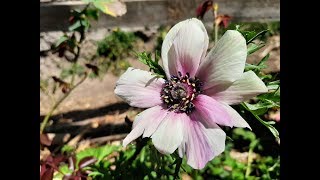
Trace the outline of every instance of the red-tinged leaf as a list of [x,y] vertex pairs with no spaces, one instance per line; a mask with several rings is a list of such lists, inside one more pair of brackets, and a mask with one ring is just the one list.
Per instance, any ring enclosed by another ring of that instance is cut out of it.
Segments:
[[[76,176],[72,175],[73,176],[65,176],[64,175],[63,180],[82,180],[82,178],[80,176]],[[84,180],[87,178],[83,178],[83,179]]]
[[88,156],[90,157],[86,157],[82,159],[79,163],[79,169],[83,168],[89,165],[93,164],[98,160],[92,156]]
[[50,140],[47,134],[40,134],[40,142],[41,144],[46,146],[50,146],[52,142],[52,140]]
[[68,20],[70,23],[71,24],[74,22],[75,16],[70,16]]
[[68,159],[66,157],[62,155],[57,155],[59,156],[54,157],[52,162],[55,166],[56,167],[62,162],[64,162]]
[[207,0],[205,1],[197,7],[196,12],[197,19],[198,18],[203,19],[203,18],[205,14],[208,10],[212,9],[213,1],[211,0]]
[[86,64],[85,64],[87,68],[91,69],[95,75],[99,75],[99,68],[96,66],[88,63]]
[[227,15],[218,15],[216,19],[215,18],[215,23],[219,25],[219,26],[223,26],[225,28],[227,27],[231,19],[231,16]]
[[48,168],[47,167],[41,176],[40,175],[40,180],[52,180],[53,178],[54,169],[51,167]]
[[52,78],[55,82],[59,84],[59,86],[61,89],[63,93],[67,93],[70,89],[70,84],[66,82],[55,76],[52,76]]

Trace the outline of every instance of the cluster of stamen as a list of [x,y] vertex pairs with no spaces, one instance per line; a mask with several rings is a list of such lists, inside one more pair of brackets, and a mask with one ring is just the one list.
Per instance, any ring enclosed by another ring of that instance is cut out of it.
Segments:
[[197,77],[193,78],[190,77],[189,73],[186,73],[183,77],[181,73],[182,72],[178,72],[179,76],[171,76],[170,80],[166,81],[163,88],[162,87],[161,97],[165,105],[167,106],[168,110],[183,113],[183,112],[188,114],[191,113],[195,106],[192,102],[201,92],[202,83]]

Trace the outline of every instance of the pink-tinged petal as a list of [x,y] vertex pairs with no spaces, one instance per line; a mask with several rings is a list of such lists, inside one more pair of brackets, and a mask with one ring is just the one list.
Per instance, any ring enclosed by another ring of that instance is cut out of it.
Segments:
[[183,75],[188,72],[192,76],[194,76],[199,66],[200,62],[204,57],[206,53],[209,42],[207,32],[202,22],[195,18],[193,18],[181,22],[172,27],[166,36],[162,45],[161,55],[164,69],[168,78],[172,75],[178,75],[179,70]]
[[156,131],[160,124],[168,114],[169,112],[161,106],[155,106],[154,108],[157,113],[149,113],[151,114],[147,117],[144,118],[150,119],[149,122],[150,122],[146,128],[143,134],[143,138],[145,137],[149,137]]
[[195,119],[189,119],[184,121],[184,132],[185,140],[179,147],[179,153],[180,157],[183,152],[186,156],[187,162],[192,168],[196,169],[200,169],[204,168],[208,161],[212,160],[216,156],[220,154],[224,151],[225,147],[225,142],[226,136],[225,132],[218,127],[209,129],[205,128],[202,123]]
[[195,106],[195,109],[193,113],[196,115],[201,116],[200,121],[207,127],[214,127],[217,125],[216,124],[233,127],[233,125],[231,117],[227,111],[225,109],[219,102],[208,96],[204,95],[198,95],[193,102]]
[[224,108],[226,111],[231,117],[232,123],[234,127],[236,127],[249,128],[251,131],[251,128],[248,123],[244,120],[238,112],[228,105],[223,103],[220,103]]
[[228,30],[221,38],[215,46],[211,50],[207,55],[203,62],[201,63],[196,76],[204,83],[203,91],[209,88],[214,88],[217,92],[222,91],[227,88],[242,75],[244,70],[247,54],[247,49],[246,42],[244,38],[238,31],[232,30]]
[[268,92],[268,89],[262,81],[254,72],[250,71],[247,72],[243,73],[241,77],[233,83],[230,87],[223,91],[217,93],[216,94],[214,89],[209,89],[204,92],[206,95],[210,96],[218,101],[225,102],[223,103],[230,104],[237,104],[250,99],[262,93],[264,93]]
[[164,118],[168,112],[165,110],[160,106],[157,106],[150,108],[138,114],[135,119],[133,123],[132,130],[126,137],[123,141],[123,146],[127,146],[127,144],[134,140],[143,134],[143,137],[147,137],[151,136]]
[[164,83],[164,79],[160,78],[157,78],[149,72],[129,67],[125,73],[120,77],[116,84],[115,91],[114,89],[115,94],[123,99],[131,106],[142,108],[146,108],[151,107],[162,104],[162,100],[160,94],[162,87]]
[[189,117],[184,113],[176,113],[172,111],[170,111],[167,115],[162,121],[160,125],[159,125],[157,129],[151,137],[154,145],[158,151],[164,154],[170,154],[174,152],[180,145],[183,140],[183,123],[184,119],[188,119]]

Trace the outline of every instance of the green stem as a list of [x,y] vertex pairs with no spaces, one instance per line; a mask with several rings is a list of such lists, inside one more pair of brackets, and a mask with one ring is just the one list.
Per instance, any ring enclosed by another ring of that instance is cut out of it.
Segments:
[[179,173],[182,162],[182,158],[177,158],[176,160],[176,164],[174,176],[174,179],[178,179],[176,178],[179,177]]
[[249,176],[251,172],[251,166],[253,158],[252,157],[253,152],[253,148],[250,148],[248,154],[248,161],[247,159],[248,162],[246,170],[245,176],[246,180]]
[[48,92],[48,89],[40,84],[40,88],[42,89],[42,92],[50,98],[51,104],[54,104],[56,102],[54,97]]
[[41,122],[40,130],[40,134],[42,134],[45,128],[48,121],[52,114],[56,109],[64,100],[65,99],[67,98],[74,89],[82,83],[84,82],[84,81],[87,77],[87,73],[85,73],[84,77],[74,86],[59,99],[54,105],[51,109],[50,111],[45,117],[42,123]]

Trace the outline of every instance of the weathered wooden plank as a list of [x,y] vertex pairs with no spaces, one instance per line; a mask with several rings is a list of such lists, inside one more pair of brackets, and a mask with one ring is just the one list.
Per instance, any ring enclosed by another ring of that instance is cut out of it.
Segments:
[[[155,25],[162,24],[166,23],[167,17],[167,0],[162,0],[134,1],[125,1],[127,8],[127,13],[120,17],[115,18],[101,13],[101,15],[98,22],[92,22],[93,28],[108,27],[121,27],[150,26]],[[45,3],[45,5],[40,5],[40,32],[47,31],[61,30],[66,31],[69,24],[68,19],[70,10],[76,8],[83,8],[84,4],[72,2],[72,5],[64,3]]]
[[[116,18],[102,14],[97,23],[93,23],[93,28],[108,27],[137,27],[150,26],[169,23],[174,23],[180,20],[188,18],[195,17],[195,10],[198,4],[200,4],[201,0],[125,0],[127,7],[127,12],[124,16]],[[244,21],[248,22],[253,21],[280,21],[280,0],[215,0],[219,5],[219,13],[227,14],[233,17],[233,21]],[[40,31],[67,30],[69,13],[71,9],[84,7],[84,3],[77,1],[67,1],[65,2],[40,3]],[[212,22],[212,12],[208,12],[204,17],[204,21],[208,22]]]

